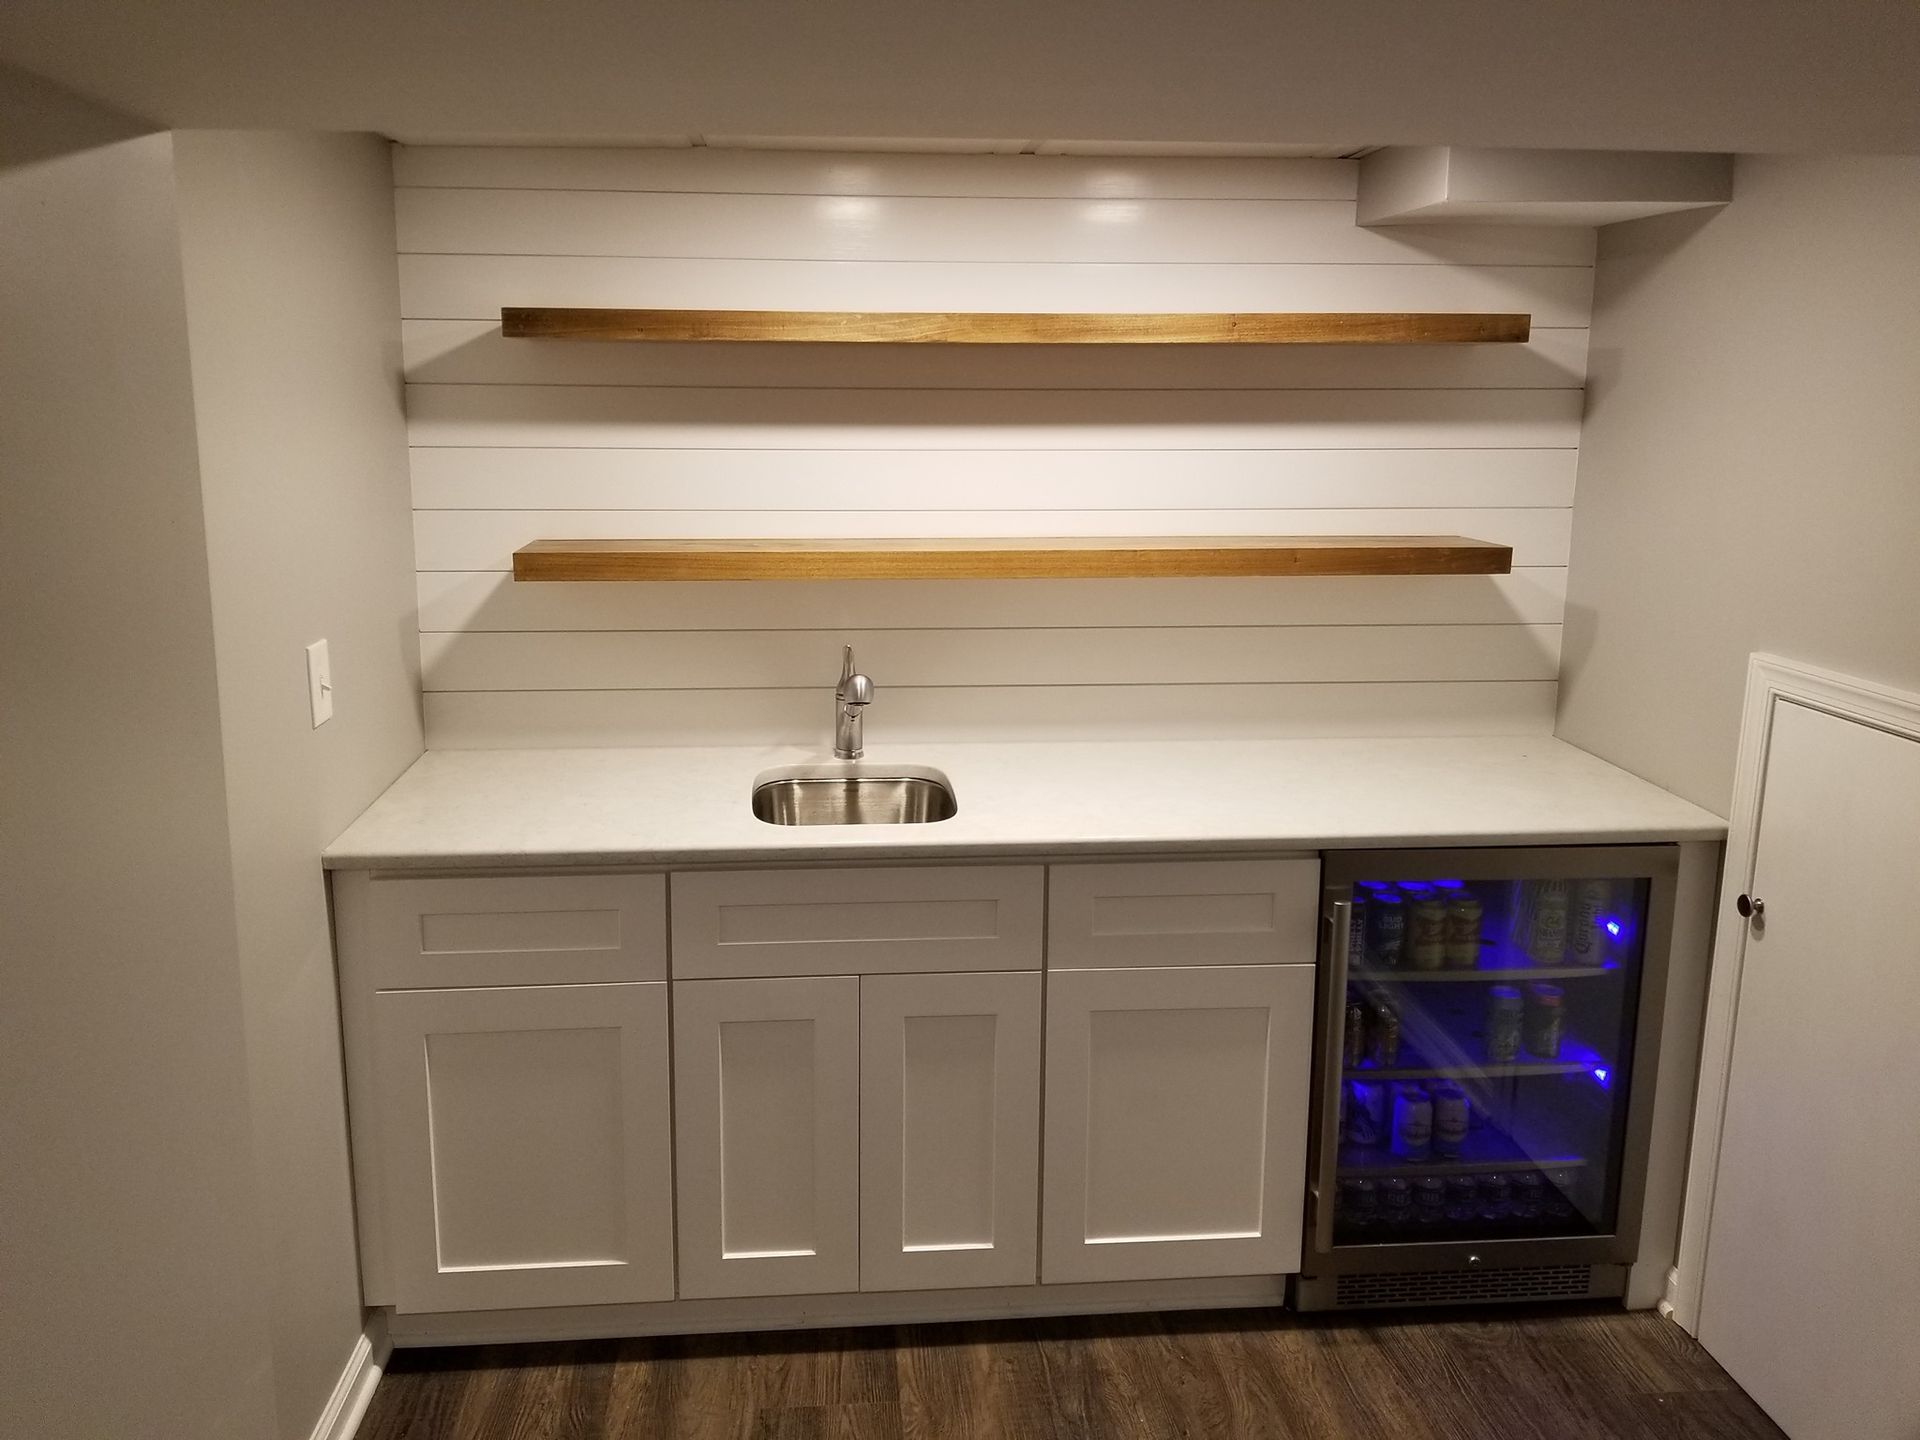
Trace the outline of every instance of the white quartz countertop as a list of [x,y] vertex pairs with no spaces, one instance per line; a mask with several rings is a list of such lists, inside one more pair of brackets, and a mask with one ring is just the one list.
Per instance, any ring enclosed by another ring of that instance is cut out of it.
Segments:
[[916,825],[783,827],[761,822],[749,813],[750,788],[763,770],[826,760],[825,752],[796,747],[429,751],[323,853],[329,868],[425,869],[626,864],[648,865],[919,857],[1309,850],[1391,846],[1657,842],[1724,839],[1724,820],[1566,743],[1543,737],[931,744],[870,750],[862,768],[883,770],[890,763],[936,767],[951,779],[959,812],[944,822]]

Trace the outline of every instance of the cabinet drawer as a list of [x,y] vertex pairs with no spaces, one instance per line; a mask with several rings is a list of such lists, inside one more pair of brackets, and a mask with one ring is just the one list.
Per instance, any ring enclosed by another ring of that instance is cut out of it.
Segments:
[[373,880],[365,886],[366,981],[379,990],[666,980],[666,879],[658,874]]
[[1057,970],[1152,966],[1313,963],[1316,957],[1319,866],[1317,856],[1293,859],[1058,865],[1050,870],[1048,969]]
[[1038,969],[1041,963],[1044,872],[1040,867],[905,867],[894,869],[828,869],[677,874],[673,876],[673,971],[676,979],[727,978]]

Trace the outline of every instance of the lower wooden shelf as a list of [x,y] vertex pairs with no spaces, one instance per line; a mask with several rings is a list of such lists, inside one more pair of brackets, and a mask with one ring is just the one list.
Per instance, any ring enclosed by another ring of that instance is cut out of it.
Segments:
[[514,552],[513,575],[519,581],[653,581],[1174,578],[1369,575],[1486,575],[1511,571],[1511,547],[1457,536],[1227,536],[1223,537],[1142,537],[668,540],[654,539],[552,539],[535,541]]

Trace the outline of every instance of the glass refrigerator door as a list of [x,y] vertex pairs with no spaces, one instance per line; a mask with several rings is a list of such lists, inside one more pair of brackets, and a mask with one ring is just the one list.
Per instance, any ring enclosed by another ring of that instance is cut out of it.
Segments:
[[1343,1013],[1334,1227],[1334,1246],[1604,1235],[1614,1230],[1649,893],[1645,877],[1473,880],[1385,873],[1353,884]]

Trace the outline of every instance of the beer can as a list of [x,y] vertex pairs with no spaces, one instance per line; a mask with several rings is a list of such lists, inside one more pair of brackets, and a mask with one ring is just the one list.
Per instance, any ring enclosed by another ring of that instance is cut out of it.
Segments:
[[1525,951],[1534,964],[1555,967],[1565,962],[1567,949],[1570,900],[1568,881],[1560,880],[1545,880],[1532,883],[1530,889],[1530,904]]
[[1541,1175],[1537,1172],[1520,1172],[1514,1177],[1513,1188],[1512,1214],[1516,1220],[1530,1222],[1540,1220],[1544,1209],[1545,1185]]
[[1350,965],[1361,966],[1367,964],[1367,948],[1366,944],[1368,897],[1356,893],[1350,903],[1348,940],[1348,961]]
[[1480,934],[1483,912],[1482,901],[1469,894],[1458,894],[1449,900],[1446,910],[1444,952],[1445,965],[1450,968],[1471,969],[1477,966],[1481,950]]
[[1453,1221],[1468,1221],[1476,1218],[1478,1206],[1478,1192],[1475,1178],[1470,1175],[1457,1175],[1446,1178],[1446,1219]]
[[1470,1105],[1464,1090],[1459,1085],[1443,1084],[1432,1089],[1433,1107],[1432,1151],[1436,1157],[1453,1158],[1460,1154],[1469,1129]]
[[1343,1062],[1346,1069],[1351,1070],[1359,1067],[1367,1055],[1367,1007],[1359,997],[1349,993],[1344,1012],[1343,1047]]
[[1371,1016],[1369,1048],[1374,1064],[1381,1068],[1391,1068],[1398,1063],[1401,1034],[1401,1022],[1397,1009],[1388,1001],[1383,999],[1375,1002]]
[[1414,1200],[1413,1189],[1409,1179],[1397,1176],[1383,1178],[1379,1183],[1379,1192],[1381,1208],[1388,1222],[1394,1224],[1404,1224],[1411,1219]]
[[1510,1063],[1517,1059],[1520,1050],[1524,1001],[1518,988],[1510,985],[1494,985],[1489,988],[1485,1029],[1485,1043],[1487,1058],[1492,1063]]
[[1391,1128],[1391,1150],[1396,1157],[1408,1161],[1424,1161],[1430,1158],[1432,1148],[1433,1102],[1424,1090],[1414,1085],[1399,1086],[1393,1101]]
[[1447,923],[1447,902],[1436,898],[1423,898],[1414,902],[1408,911],[1406,953],[1411,968],[1422,970],[1438,970],[1445,962]]
[[1417,1224],[1437,1224],[1446,1217],[1446,1187],[1443,1178],[1435,1176],[1421,1176],[1412,1181],[1414,1215]]
[[1371,964],[1378,968],[1398,968],[1402,963],[1405,947],[1407,922],[1405,901],[1397,892],[1384,888],[1370,899],[1367,911],[1368,932],[1366,938],[1366,950]]
[[1558,985],[1535,983],[1527,987],[1522,1022],[1522,1042],[1528,1054],[1540,1059],[1551,1060],[1559,1058],[1564,1026],[1564,989]]
[[1608,937],[1602,926],[1612,907],[1613,883],[1604,879],[1590,879],[1579,882],[1573,893],[1567,953],[1568,962],[1575,965],[1600,966],[1605,959]]
[[1363,1080],[1348,1081],[1347,1134],[1348,1142],[1358,1146],[1377,1147],[1388,1144],[1390,1116],[1390,1087],[1386,1082]]

